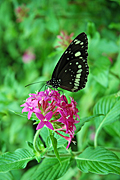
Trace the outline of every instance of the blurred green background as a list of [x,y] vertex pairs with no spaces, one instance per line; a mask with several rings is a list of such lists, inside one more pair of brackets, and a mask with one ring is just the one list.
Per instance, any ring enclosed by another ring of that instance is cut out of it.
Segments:
[[[96,103],[101,97],[115,93],[117,93],[120,89],[120,0],[99,0],[95,1],[85,0],[33,0],[29,1],[17,0],[1,0],[0,3],[0,152],[13,151],[18,148],[28,148],[26,142],[27,141],[32,141],[36,127],[33,128],[33,122],[27,120],[27,117],[19,116],[13,112],[21,113],[22,108],[20,106],[27,97],[28,99],[28,94],[33,93],[41,88],[44,83],[41,81],[46,81],[50,79],[55,66],[65,49],[64,47],[60,45],[57,35],[61,35],[61,31],[65,32],[68,35],[74,33],[72,39],[82,32],[86,32],[88,39],[88,63],[90,70],[86,87],[82,90],[76,93],[64,91],[67,97],[72,96],[77,101],[80,118],[89,116],[93,114],[93,108]],[[87,144],[93,144],[95,131],[94,120],[84,126],[77,136],[77,147],[79,151],[85,148]],[[116,175],[108,175],[104,176],[96,175],[91,173],[85,174],[81,173],[75,166],[64,176],[64,179],[99,180],[119,180],[120,178]],[[110,147],[120,147],[120,132],[119,130],[116,136],[113,132],[113,124],[108,127],[104,128],[100,135],[99,141],[99,145]],[[23,170],[13,171],[15,180],[20,179],[21,175],[28,169]],[[26,87],[27,84],[40,81],[40,83]],[[61,46],[58,48],[55,46]],[[30,166],[33,166],[32,162]]]

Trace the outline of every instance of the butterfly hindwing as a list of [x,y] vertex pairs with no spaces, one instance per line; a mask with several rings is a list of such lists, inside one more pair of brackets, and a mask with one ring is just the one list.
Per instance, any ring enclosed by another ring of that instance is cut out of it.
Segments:
[[60,87],[69,91],[76,92],[81,89],[84,88],[87,81],[87,77],[89,72],[88,69],[87,61],[84,59],[79,60],[79,57],[78,59],[72,60],[66,64],[66,65],[62,70],[58,77],[58,79],[61,79],[61,83]]

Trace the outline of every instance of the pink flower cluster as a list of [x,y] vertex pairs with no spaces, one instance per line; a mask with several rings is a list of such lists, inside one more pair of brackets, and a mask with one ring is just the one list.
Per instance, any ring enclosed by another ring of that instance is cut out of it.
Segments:
[[26,18],[28,16],[28,12],[29,10],[24,4],[20,6],[19,6],[15,9],[15,13],[17,18],[17,22],[22,22],[25,16]]
[[36,57],[34,53],[32,48],[28,48],[24,53],[22,57],[22,61],[25,63],[29,63],[30,61],[35,60]]
[[58,41],[58,43],[61,45],[56,46],[56,48],[61,47],[64,49],[66,49],[67,46],[68,48],[68,46],[72,41],[71,37],[72,38],[74,34],[75,33],[71,33],[69,36],[65,31],[61,31],[61,35],[59,35],[56,37],[62,41]]
[[[68,103],[67,99],[64,95],[60,95],[57,91],[49,89],[47,89],[47,90],[39,92],[38,92],[35,94],[30,94],[30,95],[29,99],[28,97],[25,103],[20,106],[23,107],[24,105],[22,112],[28,112],[28,118],[29,120],[31,116],[33,112],[34,113],[39,121],[38,120],[38,124],[36,130],[41,129],[44,125],[48,127],[49,129],[53,130],[58,134],[64,138],[68,141],[68,145],[67,148],[68,148],[74,136],[74,131],[76,130],[75,123],[78,123],[80,119],[79,118],[78,114],[78,110],[76,107],[76,103],[73,98],[70,97],[71,101],[71,103]],[[59,132],[63,132],[67,135],[64,136]],[[78,118],[79,120],[76,119]]]

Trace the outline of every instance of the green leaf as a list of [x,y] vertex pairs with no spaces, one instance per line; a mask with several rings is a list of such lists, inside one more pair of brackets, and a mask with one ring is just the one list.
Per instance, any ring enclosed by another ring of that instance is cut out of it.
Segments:
[[120,128],[117,127],[120,127],[120,120],[119,122],[120,117],[118,117],[118,121],[116,121],[113,123],[105,126],[104,128],[107,132],[109,134],[114,137],[116,137],[120,138]]
[[120,1],[118,0],[111,0],[109,1],[113,1],[119,4],[120,6]]
[[[43,139],[46,144],[46,145],[50,150],[50,147],[52,151],[52,148],[53,150],[51,141],[49,131],[47,127],[43,127],[40,132],[40,136],[41,135]],[[56,133],[55,132],[54,136],[57,140],[57,148],[61,147],[63,145],[68,141],[66,140],[62,137]],[[62,133],[60,134],[67,135],[64,133],[65,134]]]
[[91,37],[95,37],[94,36],[96,32],[95,24],[92,22],[88,22],[87,27],[87,32]]
[[0,173],[0,180],[14,180],[14,179],[13,175],[9,172],[5,173]]
[[98,114],[96,115],[95,115],[87,117],[80,119],[80,122],[76,124],[76,133],[80,131],[82,127],[85,123],[90,121],[91,120],[92,120],[97,117],[102,116],[104,115],[102,114]]
[[54,33],[58,32],[59,28],[59,25],[58,20],[55,15],[53,11],[52,9],[52,11],[50,10],[46,13],[48,13],[46,20],[46,28],[53,33],[54,31]]
[[101,123],[102,126],[113,122],[116,120],[116,116],[117,118],[120,114],[120,97],[117,97],[117,94],[112,94],[114,95],[111,95],[101,98],[94,107],[93,111],[94,115],[97,114],[104,114],[104,116],[100,116],[98,117],[99,121],[95,121],[96,125],[97,128]]
[[7,115],[8,114],[4,112],[0,112],[0,118],[2,118],[2,117]]
[[117,120],[119,115],[120,115],[120,97],[119,92],[118,94],[114,94],[109,96],[104,97],[98,101],[98,102],[95,106],[93,111],[95,116],[95,114],[104,114],[104,116],[97,117],[97,120],[95,120],[95,124],[97,129],[95,137],[95,146],[97,146],[97,138],[100,131],[103,126],[110,124]]
[[[110,23],[109,27],[110,29],[114,29],[119,30],[120,28],[120,23],[116,23],[112,22],[113,23]],[[119,2],[120,2],[120,1],[119,0]]]
[[[117,53],[119,49],[118,45],[113,41],[109,41],[106,39],[101,39],[99,43],[98,48],[99,52],[103,53],[103,55],[110,53],[110,54],[113,53]],[[106,45],[107,43],[107,47]],[[108,61],[109,63],[109,60]]]
[[[56,133],[55,132],[54,136],[57,140],[57,148],[60,148],[64,146],[68,141],[64,138],[58,134]],[[66,136],[66,133],[64,132],[60,132],[60,134],[63,134],[61,135]]]
[[42,135],[42,138],[46,144],[47,142],[47,138],[49,135],[49,129],[48,128],[44,126],[41,130],[40,133],[41,137]]
[[21,179],[22,180],[30,180],[31,176],[33,176],[36,171],[36,170],[39,166],[40,165],[35,165],[37,166],[34,166],[28,170],[26,170],[28,171],[24,173]]
[[33,150],[34,150],[33,143],[32,143],[28,141],[26,142],[29,147]]
[[60,163],[60,160],[61,162],[60,158],[57,148],[57,140],[54,136],[54,135],[51,134],[50,136],[54,150],[54,152],[56,156]]
[[76,156],[77,164],[78,168],[83,172],[86,173],[90,172],[104,175],[110,173],[120,174],[120,159],[112,152],[102,147],[98,147],[94,149],[95,148],[89,147],[84,151],[84,152],[77,157]]
[[22,169],[26,167],[27,163],[33,159],[34,159],[34,154],[33,154],[26,149],[18,149],[14,152],[8,152],[0,156],[0,172],[5,172],[16,169]]
[[98,61],[94,62],[94,65],[95,66],[91,67],[91,71],[93,76],[96,81],[104,87],[108,87],[108,78],[109,70],[110,62],[107,57],[102,56]]
[[32,180],[54,180],[59,178],[63,176],[67,171],[71,165],[71,159],[69,158],[61,158],[61,166],[59,162],[56,158],[47,158],[45,159],[44,159],[42,163],[40,165],[35,168],[37,169],[33,168],[35,169],[31,171],[31,170],[25,174],[24,173],[24,178],[23,176],[22,180],[25,180],[27,176],[27,179]]

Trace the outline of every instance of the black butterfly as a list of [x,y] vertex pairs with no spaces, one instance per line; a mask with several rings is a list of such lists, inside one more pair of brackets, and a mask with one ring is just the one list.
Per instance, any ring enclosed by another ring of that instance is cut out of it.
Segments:
[[47,81],[47,85],[49,86],[50,84],[53,88],[57,89],[59,87],[66,90],[73,92],[76,92],[81,89],[84,88],[87,81],[87,77],[89,73],[89,68],[87,63],[87,59],[88,53],[87,54],[88,45],[88,41],[87,36],[84,32],[80,34],[79,34],[71,43],[65,51],[58,62],[53,72],[51,80]]

